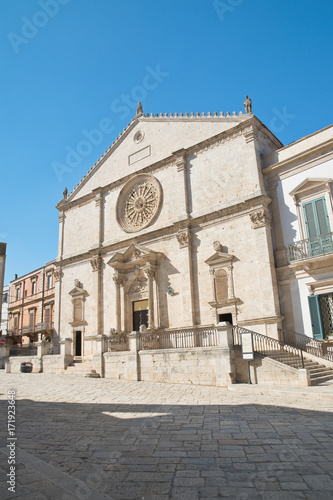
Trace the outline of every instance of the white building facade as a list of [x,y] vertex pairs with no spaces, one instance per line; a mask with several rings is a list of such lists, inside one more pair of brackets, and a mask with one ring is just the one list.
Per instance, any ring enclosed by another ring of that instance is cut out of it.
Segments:
[[276,265],[281,302],[281,306],[285,327],[318,339],[324,339],[333,334],[333,244],[332,240],[333,222],[332,186],[333,180],[333,126],[328,127],[270,154],[263,159],[264,175],[272,201],[271,205],[274,224],[274,241]]
[[273,253],[270,206],[271,200],[264,181],[262,158],[274,153],[283,145],[253,114],[163,115],[144,115],[140,105],[135,117],[116,141],[68,196],[66,191],[59,205],[59,248],[55,273],[55,330],[61,339],[72,339],[72,356],[86,360],[96,352],[96,338],[114,331],[128,333],[139,330],[143,325],[150,331],[196,326],[212,325],[225,320],[276,338],[282,323]]

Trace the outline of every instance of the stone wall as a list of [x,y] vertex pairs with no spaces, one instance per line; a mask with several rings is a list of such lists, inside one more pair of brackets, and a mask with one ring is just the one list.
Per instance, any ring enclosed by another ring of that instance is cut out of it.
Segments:
[[[310,385],[304,382],[304,370],[299,370],[267,357],[255,353],[255,359],[250,362],[250,368],[251,380],[253,384],[281,385],[288,386]],[[248,383],[248,363],[242,359],[241,349],[235,349],[236,373],[237,371],[236,379],[237,383]]]
[[42,372],[42,359],[37,356],[17,356],[13,357],[10,357],[9,360],[11,364],[11,372],[14,373],[19,373],[20,371],[21,363],[26,362],[32,363],[33,367],[32,372],[34,373],[38,373]]

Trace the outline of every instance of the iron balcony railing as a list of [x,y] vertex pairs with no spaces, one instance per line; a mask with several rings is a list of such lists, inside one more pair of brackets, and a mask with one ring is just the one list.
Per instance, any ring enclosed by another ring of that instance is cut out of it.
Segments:
[[52,322],[40,322],[42,323],[38,323],[36,327],[36,331],[41,333],[44,332],[52,332],[53,330],[54,323]]
[[288,245],[288,256],[290,262],[295,261],[303,260],[322,255],[333,253],[333,233],[328,233],[322,235],[297,241],[292,243]]
[[300,348],[286,344],[283,341],[271,338],[261,334],[246,329],[241,327],[235,326],[233,329],[233,342],[235,346],[241,346],[241,332],[252,333],[254,351],[265,356],[270,357],[295,368],[304,368],[304,363],[303,352]]
[[37,354],[37,347],[33,346],[25,346],[23,347],[15,345],[10,346],[10,351],[9,356],[36,356]]

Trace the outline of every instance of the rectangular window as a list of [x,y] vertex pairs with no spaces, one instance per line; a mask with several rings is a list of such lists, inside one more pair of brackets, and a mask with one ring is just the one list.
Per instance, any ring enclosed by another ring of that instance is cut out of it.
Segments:
[[20,298],[20,289],[18,286],[16,289],[15,296],[15,300],[19,300]]
[[44,313],[44,319],[45,323],[50,324],[51,322],[51,311],[50,307],[46,307],[48,308],[45,308]]
[[30,310],[29,313],[29,327],[31,328],[35,326],[35,310]]
[[52,287],[52,274],[48,274],[47,277],[47,290],[50,290]]
[[326,207],[326,202],[325,197],[322,197],[303,204],[304,216],[309,248],[309,255],[313,256],[316,255],[321,255],[332,251],[332,238],[330,234],[330,226],[329,219]]
[[31,284],[31,295],[35,295],[36,293],[36,281],[33,281]]

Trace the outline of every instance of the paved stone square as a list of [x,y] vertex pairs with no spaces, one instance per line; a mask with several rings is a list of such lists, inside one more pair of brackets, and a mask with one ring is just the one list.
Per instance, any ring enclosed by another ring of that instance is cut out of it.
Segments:
[[[1,499],[32,500],[113,499],[161,500],[165,499],[184,500],[227,498],[238,500],[257,499],[273,500],[300,499],[333,500],[333,451],[332,446],[333,424],[333,385],[295,389],[283,389],[243,385],[230,386],[229,390],[215,387],[91,379],[76,376],[36,374],[5,374],[3,369],[0,373],[1,401],[1,436],[0,447]],[[8,472],[7,392],[10,388],[16,390],[16,438],[15,444],[16,474],[16,493],[9,492],[6,482]]]

